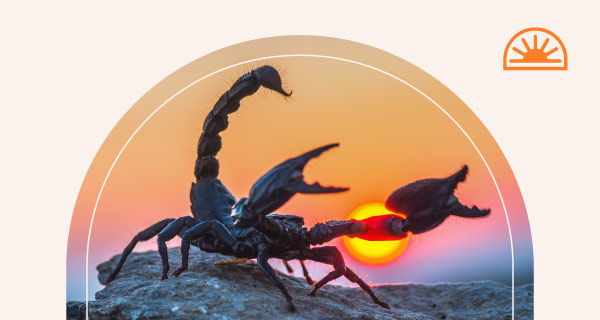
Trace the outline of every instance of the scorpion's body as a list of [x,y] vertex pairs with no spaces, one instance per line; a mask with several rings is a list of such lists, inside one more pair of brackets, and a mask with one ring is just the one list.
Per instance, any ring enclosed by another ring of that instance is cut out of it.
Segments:
[[[241,99],[254,93],[262,86],[286,96],[291,95],[282,89],[280,76],[272,66],[263,66],[242,76],[222,95],[206,118],[199,141],[195,169],[196,182],[192,183],[190,194],[192,216],[165,219],[153,225],[136,235],[125,249],[115,269],[106,281],[107,284],[116,277],[127,257],[139,241],[145,241],[156,236],[163,266],[162,280],[168,278],[169,264],[166,242],[176,236],[181,236],[182,265],[172,274],[177,276],[188,269],[189,248],[193,245],[207,252],[213,252],[244,259],[257,259],[258,266],[285,296],[290,309],[295,310],[291,296],[268,262],[270,258],[283,259],[287,266],[287,260],[311,260],[332,265],[335,269],[316,284],[310,294],[314,296],[318,289],[330,281],[342,276],[357,284],[370,295],[374,302],[385,308],[390,308],[387,304],[379,300],[368,285],[346,265],[338,249],[333,246],[312,247],[344,235],[358,237],[369,240],[388,240],[405,238],[408,232],[419,233],[427,231],[437,226],[451,214],[466,217],[477,217],[487,215],[489,211],[463,206],[453,194],[457,184],[466,178],[467,166],[446,179],[430,179],[418,181],[397,190],[388,199],[386,205],[390,210],[407,214],[407,220],[394,215],[370,218],[360,221],[330,221],[326,223],[319,223],[310,229],[306,228],[302,216],[273,214],[297,193],[316,194],[344,192],[348,188],[324,187],[318,183],[308,184],[303,180],[302,171],[309,160],[338,145],[332,144],[315,149],[285,161],[269,171],[254,184],[248,197],[237,201],[218,178],[219,164],[216,156],[221,148],[221,138],[218,134],[228,127],[228,114],[238,110]],[[303,264],[303,270],[308,282],[312,283]]]
[[306,232],[306,228],[303,228],[303,218],[298,216],[272,214],[269,218],[278,220],[287,227],[286,234],[282,238],[274,239],[266,236],[255,228],[233,228],[232,233],[238,242],[235,250],[230,246],[222,242],[213,234],[210,233],[200,238],[189,241],[191,245],[197,247],[206,252],[218,253],[239,258],[253,259],[257,257],[259,250],[259,246],[265,246],[265,249],[269,250],[270,257],[288,261],[289,260],[301,259],[303,253],[309,252],[310,246],[306,243],[302,244],[302,231]]

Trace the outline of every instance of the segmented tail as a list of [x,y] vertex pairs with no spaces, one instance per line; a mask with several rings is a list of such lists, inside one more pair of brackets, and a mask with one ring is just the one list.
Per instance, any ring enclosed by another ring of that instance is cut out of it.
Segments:
[[195,170],[196,179],[200,180],[207,177],[217,177],[219,170],[219,163],[216,157],[222,146],[222,142],[219,133],[228,127],[228,115],[238,110],[240,106],[240,101],[245,97],[253,94],[262,86],[278,92],[286,97],[292,95],[283,90],[280,76],[276,69],[270,66],[264,66],[245,74],[235,81],[231,88],[222,95],[207,116],[203,126],[203,131],[199,140],[197,152],[198,156],[196,161]]

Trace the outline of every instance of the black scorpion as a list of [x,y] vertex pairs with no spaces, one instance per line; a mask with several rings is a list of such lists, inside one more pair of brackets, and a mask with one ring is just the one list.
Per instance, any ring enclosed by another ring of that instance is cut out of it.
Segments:
[[116,267],[107,279],[105,285],[115,279],[128,256],[139,241],[146,241],[156,236],[163,267],[162,280],[167,279],[170,267],[168,257],[166,242],[177,236],[181,237],[182,266],[173,272],[174,277],[187,270],[190,245],[195,246],[206,252],[214,252],[235,257],[229,263],[239,263],[251,259],[256,259],[258,267],[285,296],[290,310],[295,310],[291,295],[268,262],[272,258],[282,259],[289,270],[288,260],[300,260],[308,284],[313,284],[302,261],[310,260],[332,265],[334,269],[314,285],[311,296],[327,283],[342,276],[355,283],[367,292],[376,304],[389,309],[389,305],[379,299],[367,284],[356,273],[346,266],[340,251],[334,246],[317,246],[344,235],[373,241],[402,239],[409,233],[418,234],[435,228],[450,215],[472,218],[486,216],[491,211],[462,205],[453,193],[459,183],[465,180],[468,169],[466,165],[456,173],[444,179],[425,179],[407,185],[393,192],[385,203],[388,209],[405,215],[407,219],[394,215],[385,215],[362,220],[332,221],[317,224],[309,229],[305,227],[302,216],[277,214],[273,213],[298,193],[303,194],[319,194],[345,192],[348,188],[322,186],[318,183],[308,184],[303,177],[303,170],[307,162],[339,144],[325,145],[285,161],[270,170],[253,185],[248,196],[237,201],[218,178],[219,164],[216,156],[222,145],[219,133],[228,127],[228,115],[239,109],[241,100],[245,97],[254,94],[261,86],[287,97],[291,95],[283,89],[281,79],[276,69],[267,65],[243,75],[218,100],[206,118],[198,145],[195,169],[196,182],[192,183],[190,194],[192,216],[165,219],[138,233],[124,250]]

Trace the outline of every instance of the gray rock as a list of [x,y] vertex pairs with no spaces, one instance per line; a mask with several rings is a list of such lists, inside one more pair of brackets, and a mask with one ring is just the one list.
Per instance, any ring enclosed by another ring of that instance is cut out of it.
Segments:
[[[279,274],[293,297],[298,311],[294,313],[288,312],[284,297],[263,274],[252,261],[237,265],[225,265],[215,266],[214,263],[229,258],[218,254],[209,254],[194,250],[190,256],[190,270],[177,278],[172,277],[160,282],[161,268],[160,258],[157,252],[133,253],[128,259],[118,277],[103,289],[96,293],[96,300],[89,302],[89,319],[312,319],[464,319],[511,319],[511,290],[509,286],[491,281],[425,285],[421,284],[383,285],[373,288],[377,295],[392,306],[392,310],[386,310],[372,303],[368,295],[360,289],[328,285],[322,288],[314,298],[307,295],[311,288],[303,279]],[[533,284],[515,287],[515,319],[533,319]],[[85,302],[67,302],[67,319],[85,319]],[[98,267],[100,281],[107,277],[120,256],[116,256]],[[177,268],[180,260],[179,247],[168,250],[173,269]]]

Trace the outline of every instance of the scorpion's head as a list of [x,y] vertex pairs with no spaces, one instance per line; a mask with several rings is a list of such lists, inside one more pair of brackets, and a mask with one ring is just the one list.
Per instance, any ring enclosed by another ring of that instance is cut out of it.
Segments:
[[458,199],[454,194],[457,185],[465,180],[468,172],[468,166],[465,165],[456,173],[446,178],[440,179],[427,179],[414,182],[394,191],[389,197],[386,202],[387,209],[394,212],[405,214],[407,217],[407,224],[404,231],[410,231],[416,234],[431,230],[440,224],[450,215],[472,218],[487,216],[490,212],[490,209],[480,209],[476,206],[468,207],[460,203]]
[[252,187],[249,197],[240,199],[233,209],[232,216],[234,223],[238,226],[250,226],[258,222],[261,216],[271,213],[279,208],[292,198],[297,193],[312,194],[336,193],[345,191],[349,188],[337,187],[326,187],[322,186],[317,182],[310,184],[304,181],[303,170],[310,159],[318,156],[327,150],[340,145],[336,143],[328,145],[312,150],[301,155],[287,160],[272,169],[260,178]]

